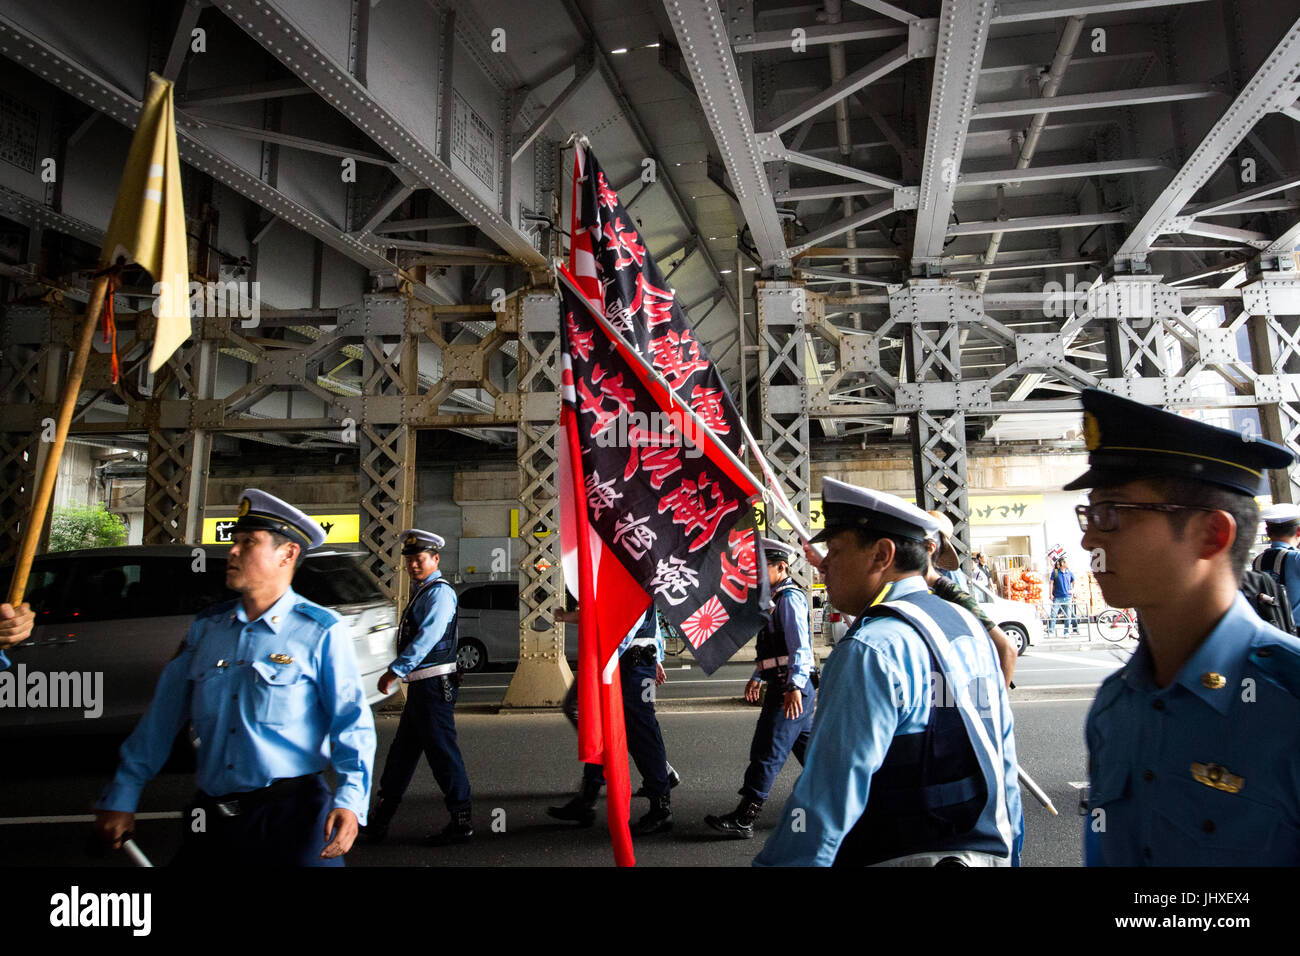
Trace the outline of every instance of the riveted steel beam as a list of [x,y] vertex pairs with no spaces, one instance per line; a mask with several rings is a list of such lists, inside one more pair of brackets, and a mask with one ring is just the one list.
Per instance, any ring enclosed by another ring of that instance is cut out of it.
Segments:
[[1292,88],[1300,74],[1300,20],[1296,20],[1286,31],[1278,43],[1175,175],[1150,205],[1129,235],[1116,250],[1114,257],[1117,266],[1144,262],[1153,242],[1161,235],[1171,231],[1171,225],[1194,196],[1266,114],[1289,104],[1294,98]]
[[764,166],[764,157],[758,146],[740,78],[728,42],[728,29],[715,2],[694,2],[690,0],[665,0],[665,6],[704,111],[725,165],[743,215],[750,229],[764,268],[785,268],[789,261],[782,225],[777,213],[771,187]]
[[1055,112],[1115,108],[1206,98],[1223,94],[1223,90],[1212,84],[1177,84],[1164,86],[1049,97],[1036,97],[976,104],[971,119],[987,119]]
[[424,141],[398,113],[397,105],[367,88],[331,55],[320,38],[310,34],[301,23],[300,3],[283,0],[219,0],[214,4],[253,38],[400,163],[407,168],[488,238],[527,267],[544,269],[547,265],[545,257],[535,249],[530,238],[516,228],[468,187],[436,152],[438,144]]
[[1022,23],[1076,16],[1093,16],[1110,13],[1136,11],[1165,6],[1184,6],[1205,0],[1112,0],[1003,0],[997,7],[997,15],[994,22],[1000,24]]
[[[373,271],[390,273],[397,270],[376,245],[346,235],[334,224],[269,185],[243,167],[226,158],[187,129],[179,127],[177,131],[178,150],[183,161],[201,170],[267,210]],[[141,101],[65,53],[44,37],[35,35],[0,13],[0,53],[47,79],[52,84],[114,119],[130,130],[138,123]]]
[[972,114],[981,63],[994,10],[993,0],[945,0],[942,4],[917,211],[912,257],[913,273],[937,262],[942,253],[969,122]]
[[957,187],[1028,182],[1140,173],[1167,168],[1167,164],[1157,159],[1133,159],[1006,169],[963,173],[959,177]]

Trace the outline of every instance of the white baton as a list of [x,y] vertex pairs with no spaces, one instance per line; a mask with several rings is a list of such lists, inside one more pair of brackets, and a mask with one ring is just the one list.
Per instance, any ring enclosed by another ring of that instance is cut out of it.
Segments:
[[152,868],[154,866],[133,839],[128,839],[122,844],[122,849],[128,856],[135,866]]

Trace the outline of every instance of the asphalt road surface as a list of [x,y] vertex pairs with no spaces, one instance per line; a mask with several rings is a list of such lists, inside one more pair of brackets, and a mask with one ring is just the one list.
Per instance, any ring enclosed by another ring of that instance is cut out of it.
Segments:
[[[469,845],[434,850],[419,846],[420,837],[446,823],[447,815],[427,765],[419,768],[387,843],[377,847],[359,844],[348,857],[349,865],[563,865],[596,866],[612,862],[601,802],[596,827],[584,829],[550,820],[544,809],[567,800],[579,779],[575,735],[559,713],[495,714],[483,705],[502,698],[510,675],[504,672],[470,676],[461,700],[480,704],[458,715],[457,724],[474,794],[476,837]],[[697,668],[669,670],[670,680],[660,691],[662,725],[670,760],[685,780],[673,793],[674,831],[635,841],[641,865],[748,865],[777,820],[799,770],[793,758],[778,779],[753,841],[719,839],[703,822],[704,815],[734,808],[757,711],[737,700],[750,669],[730,664],[707,678]],[[1081,825],[1076,784],[1084,779],[1083,721],[1097,684],[1122,663],[1127,651],[1108,648],[1085,652],[1032,650],[1020,660],[1012,699],[1020,764],[1050,796],[1060,813],[1056,818],[1026,794],[1027,837],[1023,861],[1026,866],[1078,866],[1081,862]],[[129,865],[120,853],[96,861],[86,856],[87,823],[81,819],[114,769],[113,742],[79,738],[32,741],[6,746],[6,784],[0,791],[0,865]],[[145,790],[141,813],[176,813],[193,791],[191,774],[168,768]],[[180,844],[176,819],[139,819],[137,844],[157,863],[168,861]],[[381,714],[378,774],[397,725],[396,715]],[[646,800],[634,800],[634,817],[646,810]]]

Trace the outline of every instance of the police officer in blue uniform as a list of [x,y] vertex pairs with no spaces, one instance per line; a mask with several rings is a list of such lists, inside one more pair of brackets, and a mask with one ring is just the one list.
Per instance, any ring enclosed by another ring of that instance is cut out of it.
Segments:
[[[664,644],[657,613],[652,603],[618,646],[619,670],[628,750],[642,777],[642,786],[637,795],[650,797],[650,809],[629,829],[633,835],[644,836],[670,830],[673,824],[670,790],[680,782],[680,777],[667,762],[666,750],[654,706],[653,688],[665,682],[666,678],[661,662],[664,658]],[[567,804],[546,809],[549,816],[588,827],[594,823],[596,802],[605,781],[601,764],[584,764],[580,790]],[[566,699],[564,711],[576,725],[576,682]],[[576,619],[576,611],[557,614],[557,620],[567,621]]]
[[1099,585],[1108,604],[1137,609],[1140,643],[1126,666],[1103,682],[1086,720],[1090,791],[1084,827],[1085,858],[1088,865],[1300,865],[1300,642],[1262,621],[1237,589],[1260,518],[1253,496],[1261,491],[1265,469],[1288,467],[1294,456],[1283,447],[1094,390],[1083,392],[1085,438],[1090,469],[1065,489],[1090,488],[1089,504],[1078,507],[1084,547],[1093,552]]
[[1270,574],[1285,589],[1293,620],[1300,620],[1300,552],[1297,548],[1297,543],[1300,539],[1300,505],[1283,503],[1272,506],[1261,514],[1270,543],[1268,547],[1254,558],[1252,566],[1255,570]]
[[[376,737],[352,643],[337,614],[297,595],[289,584],[305,552],[324,542],[325,534],[317,521],[269,494],[251,488],[243,493],[226,563],[226,584],[241,596],[199,612],[177,652],[164,669],[150,707],[122,747],[116,775],[96,804],[96,829],[104,840],[117,848],[130,837],[141,792],[166,761],[179,732],[190,721],[198,737],[197,795],[183,815],[183,847],[175,863],[189,866],[248,865],[340,866],[366,816]],[[333,765],[337,782],[332,795],[321,775],[327,765]]]
[[792,547],[777,539],[761,539],[767,565],[772,605],[767,623],[756,639],[756,668],[744,691],[749,702],[758,702],[763,681],[767,689],[750,747],[750,759],[740,791],[741,801],[735,810],[723,816],[706,815],[705,822],[717,831],[735,838],[753,838],[753,825],[777,777],[792,751],[802,766],[812,726],[816,692],[810,680],[813,658],[809,629],[808,598],[789,575]]
[[1024,833],[1010,705],[992,643],[971,612],[931,594],[923,578],[929,561],[925,537],[937,528],[931,516],[902,499],[826,478],[822,487],[826,529],[813,540],[829,541],[822,567],[830,601],[837,607],[861,609],[852,628],[827,659],[805,765],[779,821],[754,865],[1016,865]]
[[402,616],[398,640],[398,655],[378,684],[385,695],[399,679],[407,683],[407,700],[379,782],[379,800],[366,834],[371,843],[384,840],[422,753],[426,756],[452,819],[444,829],[426,838],[425,845],[438,846],[467,842],[473,835],[470,783],[457,740],[453,714],[460,684],[457,669],[457,597],[453,586],[439,574],[440,552],[445,539],[426,530],[410,529],[403,534],[402,554],[415,589]]

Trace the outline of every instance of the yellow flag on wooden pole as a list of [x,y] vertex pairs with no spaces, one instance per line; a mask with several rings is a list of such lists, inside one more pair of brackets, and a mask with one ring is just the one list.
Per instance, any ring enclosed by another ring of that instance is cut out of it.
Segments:
[[9,603],[17,607],[22,601],[43,524],[51,501],[60,462],[89,357],[94,330],[110,291],[110,279],[121,272],[120,259],[140,264],[154,278],[158,296],[155,306],[157,325],[149,370],[156,372],[191,334],[187,246],[173,110],[173,84],[152,73],[101,254],[101,268],[95,279],[58,408],[55,437],[39,477],[30,514],[26,517],[9,593]]
[[148,87],[101,252],[101,265],[111,265],[121,258],[141,265],[155,281],[158,298],[154,307],[157,323],[149,369],[155,373],[191,334],[188,257],[173,104],[173,84],[156,74],[150,74]]

